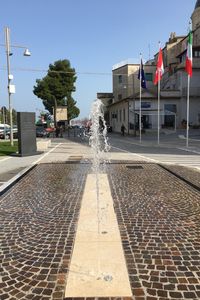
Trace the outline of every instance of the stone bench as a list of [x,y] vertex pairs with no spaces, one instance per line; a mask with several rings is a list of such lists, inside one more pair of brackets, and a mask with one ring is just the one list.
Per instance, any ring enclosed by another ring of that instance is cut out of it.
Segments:
[[43,151],[49,149],[47,148],[51,146],[51,140],[37,140],[36,144],[37,142],[37,151]]

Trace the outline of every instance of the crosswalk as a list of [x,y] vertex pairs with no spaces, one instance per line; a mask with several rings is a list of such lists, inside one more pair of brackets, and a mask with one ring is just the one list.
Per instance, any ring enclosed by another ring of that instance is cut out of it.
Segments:
[[170,164],[182,165],[183,166],[195,168],[200,170],[200,155],[191,155],[189,154],[185,155],[175,154],[177,155],[169,154],[154,154],[146,153],[141,155],[147,159],[152,161],[152,160],[157,163]]
[[124,149],[123,145],[118,147],[112,146],[112,150],[121,152],[125,154],[126,153],[128,159],[132,159],[135,160],[137,159],[141,161],[146,161],[155,163],[166,164],[174,164],[193,168],[198,169],[200,172],[200,152],[194,151],[190,151],[183,149],[180,148],[172,149],[171,154],[169,147],[167,153],[163,153],[163,149],[160,149],[160,153],[159,151],[150,151],[153,149],[145,148],[145,152],[143,147],[139,148],[130,150]]

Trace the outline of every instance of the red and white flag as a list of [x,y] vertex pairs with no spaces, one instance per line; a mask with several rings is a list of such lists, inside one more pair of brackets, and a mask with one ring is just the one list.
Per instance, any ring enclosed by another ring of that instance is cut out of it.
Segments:
[[193,60],[192,55],[192,31],[189,32],[189,33],[187,45],[187,49],[186,60],[185,69],[189,76],[192,77],[192,58]]
[[160,81],[164,72],[163,58],[162,54],[162,50],[160,47],[159,51],[157,65],[155,76],[154,80],[154,84],[155,86],[158,82],[159,81]]

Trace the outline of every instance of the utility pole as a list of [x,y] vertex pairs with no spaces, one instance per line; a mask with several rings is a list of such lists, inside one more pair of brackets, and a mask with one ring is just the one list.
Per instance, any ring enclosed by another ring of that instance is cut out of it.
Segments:
[[29,56],[31,55],[30,51],[26,47],[19,45],[11,45],[10,42],[10,29],[7,27],[6,26],[4,30],[5,32],[5,46],[4,44],[0,44],[0,46],[4,46],[6,49],[7,68],[8,84],[8,92],[9,108],[10,126],[10,143],[12,147],[13,145],[13,124],[12,109],[11,94],[14,94],[15,92],[15,85],[11,84],[12,78],[13,80],[13,76],[10,72],[10,57],[12,54],[10,51],[10,47],[20,48],[25,49],[23,56]]
[[13,145],[13,124],[12,111],[11,94],[11,81],[13,78],[13,77],[10,73],[10,30],[7,26],[5,29],[5,40],[6,50],[7,66],[8,84],[8,93],[9,107],[10,125],[10,143],[12,147]]

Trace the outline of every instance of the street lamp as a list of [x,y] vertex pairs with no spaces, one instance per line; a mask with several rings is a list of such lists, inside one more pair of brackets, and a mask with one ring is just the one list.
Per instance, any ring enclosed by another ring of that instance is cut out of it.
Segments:
[[[11,94],[14,94],[15,92],[15,85],[11,84],[12,79],[13,81],[13,76],[10,72],[10,57],[12,54],[10,51],[10,29],[7,27],[5,27],[5,45],[2,45],[6,47],[7,68],[8,80],[8,94],[9,106],[10,124],[10,143],[12,147],[13,145],[13,124],[12,111]],[[24,56],[30,56],[31,54],[30,52],[26,47],[22,46],[12,45],[12,47],[21,48],[25,49],[24,54]]]

